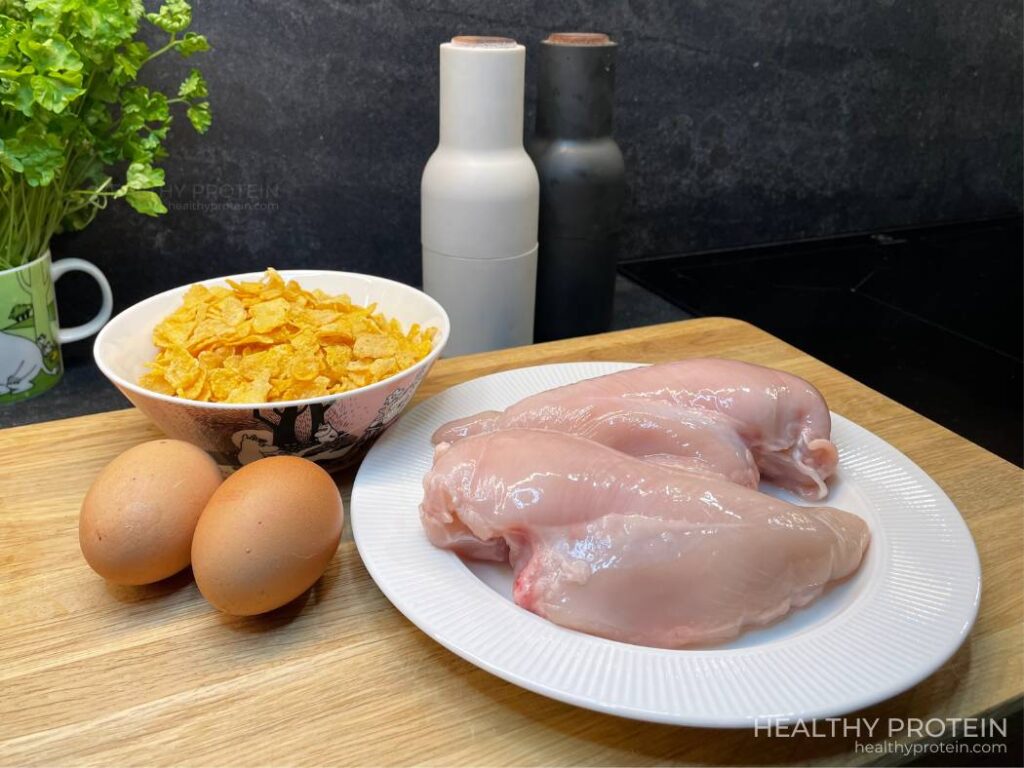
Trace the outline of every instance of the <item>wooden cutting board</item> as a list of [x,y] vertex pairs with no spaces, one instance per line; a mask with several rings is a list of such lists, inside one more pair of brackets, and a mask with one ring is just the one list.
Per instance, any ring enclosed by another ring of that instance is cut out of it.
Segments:
[[[847,764],[874,761],[878,756],[855,750],[853,739],[771,738],[748,731],[718,731],[653,725],[592,713],[527,692],[487,674],[443,649],[413,627],[379,592],[363,567],[348,530],[326,576],[303,599],[267,616],[243,619],[219,615],[201,597],[187,572],[154,586],[135,588],[109,586],[86,566],[78,548],[77,523],[80,500],[99,469],[124,449],[160,434],[136,410],[124,410],[0,431],[0,764],[314,764],[637,765],[689,762],[730,764],[799,763]],[[808,378],[822,391],[832,408],[892,443],[928,472],[950,496],[967,520],[980,551],[984,588],[978,624],[963,647],[940,671],[910,691],[859,714],[871,718],[971,717],[1024,693],[1022,665],[1022,474],[1016,467],[742,321],[709,318],[441,361],[423,384],[417,400],[479,375],[539,363],[584,360],[663,361],[692,356],[727,356],[780,368]]]

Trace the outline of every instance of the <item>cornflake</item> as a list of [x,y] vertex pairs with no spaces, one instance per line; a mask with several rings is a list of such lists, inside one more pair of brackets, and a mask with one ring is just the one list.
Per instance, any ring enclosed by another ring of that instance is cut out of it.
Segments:
[[401,324],[377,311],[376,303],[366,307],[355,305],[347,295],[331,296],[320,290],[306,291],[294,280],[285,282],[276,270],[270,268],[259,282],[228,282],[228,286],[192,286],[185,294],[182,305],[153,329],[153,340],[159,351],[138,382],[152,391],[199,401],[233,403],[260,403],[324,396],[344,392],[381,381],[417,363],[431,351],[436,329],[413,325],[405,332]]

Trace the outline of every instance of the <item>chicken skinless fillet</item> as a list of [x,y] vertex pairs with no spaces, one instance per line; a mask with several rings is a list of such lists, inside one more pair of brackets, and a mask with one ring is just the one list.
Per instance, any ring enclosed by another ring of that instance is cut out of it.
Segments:
[[868,527],[858,516],[828,507],[799,507],[736,484],[651,463],[577,436],[551,431],[511,429],[485,433],[437,446],[434,467],[425,475],[421,518],[430,542],[468,557],[510,562],[514,570],[514,602],[562,626],[625,642],[669,648],[729,640],[748,628],[765,625],[816,598],[830,581],[846,577],[858,568],[869,540]]
[[[502,411],[488,411],[444,424],[433,436],[434,443],[454,442],[470,435],[512,428],[544,429],[582,435],[628,453],[660,463],[675,463],[732,479],[740,469],[726,447],[737,437],[746,447],[764,478],[809,499],[823,499],[829,493],[825,480],[835,472],[839,454],[830,439],[831,419],[824,398],[810,383],[794,375],[741,361],[707,358],[638,367],[552,389],[524,399]],[[714,422],[713,433],[699,440],[685,439],[686,424],[694,421],[695,410]],[[607,418],[616,409],[630,417],[617,420]],[[749,480],[733,480],[751,486]]]

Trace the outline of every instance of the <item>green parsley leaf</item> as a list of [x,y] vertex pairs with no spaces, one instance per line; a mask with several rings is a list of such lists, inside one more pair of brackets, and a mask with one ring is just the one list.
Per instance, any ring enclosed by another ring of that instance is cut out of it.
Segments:
[[6,148],[2,139],[0,139],[0,164],[1,164],[17,172],[23,171],[24,167],[20,160],[9,152]]
[[206,37],[197,33],[187,32],[179,43],[177,49],[180,55],[186,58],[191,56],[196,53],[210,50],[210,46]]
[[114,52],[111,72],[113,81],[119,84],[124,84],[134,80],[140,68],[145,62],[150,52],[149,47],[142,41],[129,43]]
[[156,216],[167,212],[167,210],[158,194],[151,191],[144,191],[132,190],[127,192],[126,197],[127,202],[138,212],[149,216]]
[[64,166],[64,145],[58,136],[48,132],[41,124],[30,123],[18,131],[16,135],[5,142],[5,158],[8,154],[10,158],[5,164],[13,168],[15,164],[19,164],[29,187],[48,186]]
[[81,83],[81,73],[76,72],[64,74],[53,74],[49,77],[40,75],[31,76],[30,81],[33,95],[37,103],[45,109],[57,114],[61,113],[68,105],[84,92],[80,87]]
[[126,185],[129,189],[140,190],[164,186],[164,170],[160,168],[156,168],[142,163],[135,162],[129,165],[126,175]]
[[42,41],[29,38],[24,38],[19,41],[18,47],[29,59],[37,71],[41,73],[62,70],[79,71],[82,67],[82,62],[76,51],[59,35]]
[[212,120],[209,102],[202,102],[189,107],[186,113],[187,117],[196,131],[201,134],[205,133],[210,127]]
[[191,23],[191,6],[184,0],[165,0],[157,13],[147,13],[145,18],[165,32],[172,33],[183,32]]
[[187,77],[182,83],[178,91],[179,97],[189,99],[206,98],[208,94],[207,84],[198,69],[193,68]]
[[27,117],[32,117],[34,110],[34,95],[31,82],[32,68],[27,66],[24,71],[18,72],[8,70],[0,73],[0,104],[13,108]]

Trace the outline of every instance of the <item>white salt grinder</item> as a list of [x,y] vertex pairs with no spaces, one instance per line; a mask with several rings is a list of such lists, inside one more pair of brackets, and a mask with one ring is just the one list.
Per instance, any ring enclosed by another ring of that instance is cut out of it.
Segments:
[[440,46],[440,142],[424,169],[421,186],[421,231],[424,290],[442,304],[451,319],[451,335],[445,354],[459,355],[532,343],[537,262],[539,185],[537,173],[523,145],[525,47],[508,38],[460,36]]

